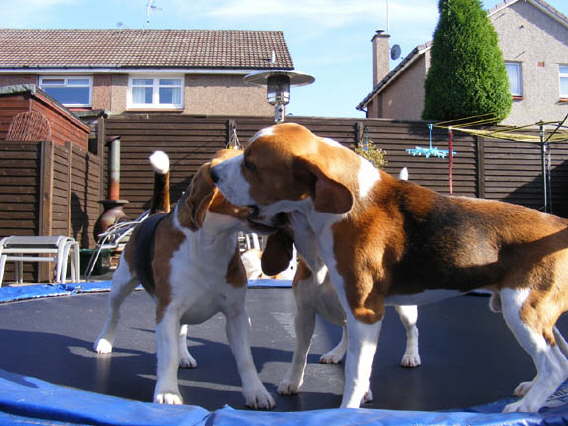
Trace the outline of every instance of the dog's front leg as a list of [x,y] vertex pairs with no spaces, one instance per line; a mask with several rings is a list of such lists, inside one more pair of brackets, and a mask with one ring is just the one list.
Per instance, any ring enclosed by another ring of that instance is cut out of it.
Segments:
[[237,366],[238,371],[241,379],[246,406],[256,409],[270,409],[275,406],[275,402],[273,398],[261,382],[254,364],[250,347],[249,333],[250,325],[248,314],[245,309],[241,309],[235,315],[226,315],[226,332]]
[[345,367],[345,379],[343,396],[341,404],[341,408],[356,408],[360,407],[362,401],[368,400],[367,394],[370,389],[370,379],[372,366],[382,322],[382,319],[373,324],[366,324],[361,322],[354,318],[350,310],[347,319],[347,328],[348,346]]
[[157,376],[157,381],[154,394],[154,402],[164,404],[183,404],[183,400],[179,391],[177,379],[179,356],[179,339],[180,319],[174,309],[169,309],[158,323],[156,327]]
[[303,382],[304,373],[306,365],[308,353],[315,325],[315,313],[313,308],[299,304],[297,308],[298,309],[295,318],[295,325],[296,343],[291,366],[278,387],[278,393],[285,395],[297,394]]

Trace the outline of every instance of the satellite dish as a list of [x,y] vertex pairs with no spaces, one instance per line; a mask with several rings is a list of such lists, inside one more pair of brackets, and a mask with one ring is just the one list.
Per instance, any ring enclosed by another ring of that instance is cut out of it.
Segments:
[[400,45],[396,44],[392,46],[392,47],[390,50],[390,58],[393,60],[397,60],[401,55],[401,50]]

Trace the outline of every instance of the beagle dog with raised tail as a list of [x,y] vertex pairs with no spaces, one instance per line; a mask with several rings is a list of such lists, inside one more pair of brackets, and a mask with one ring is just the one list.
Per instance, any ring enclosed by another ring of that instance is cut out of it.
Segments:
[[[156,330],[157,380],[153,400],[158,403],[182,404],[183,400],[178,387],[177,374],[178,367],[196,367],[196,362],[187,349],[187,324],[200,324],[220,312],[226,317],[226,330],[230,346],[236,361],[246,405],[258,409],[271,409],[276,403],[260,380],[252,357],[249,340],[249,319],[245,307],[247,281],[237,244],[237,232],[252,230],[246,219],[251,209],[238,207],[229,203],[212,183],[209,172],[211,166],[239,153],[233,150],[223,150],[212,161],[202,166],[192,180],[190,186],[171,212],[152,214],[135,229],[121,257],[119,265],[113,276],[108,318],[94,346],[97,353],[111,353],[121,304],[140,281],[156,303]],[[168,179],[155,177],[155,185],[163,185],[154,191],[153,210],[169,210]],[[156,175],[169,175],[169,159],[164,153],[154,153],[151,159]]]
[[[293,281],[293,290],[296,304],[295,329],[296,343],[291,365],[277,389],[280,394],[289,395],[298,393],[303,380],[307,357],[315,325],[316,314],[336,325],[342,327],[341,341],[332,349],[320,357],[319,363],[338,364],[343,358],[347,348],[347,334],[345,324],[345,315],[335,290],[330,281],[326,266],[318,252],[315,235],[306,219],[300,212],[287,213],[288,225],[269,236],[262,258],[262,267],[265,274],[274,275],[286,268],[292,258],[294,243],[300,255],[297,269]],[[400,363],[402,367],[412,368],[422,364],[419,353],[417,320],[418,314],[416,305],[402,306],[396,305],[395,308],[406,331],[406,348]],[[408,173],[405,167],[399,175],[400,179],[408,180]],[[363,399],[367,402],[372,400],[372,393],[370,389]]]
[[505,412],[537,412],[568,375],[568,346],[555,325],[558,319],[568,308],[568,220],[509,203],[454,196],[445,196],[413,183],[397,179],[373,167],[370,163],[335,141],[317,136],[300,124],[284,123],[261,130],[252,139],[244,153],[211,168],[212,177],[231,204],[252,207],[254,219],[265,222],[282,212],[302,212],[315,236],[318,248],[347,317],[348,341],[342,407],[358,407],[367,389],[386,304],[422,304],[480,289],[488,289],[494,293],[491,305],[501,310],[506,323],[523,349],[531,356],[537,371],[534,379],[520,384],[513,393],[521,398],[505,407]]

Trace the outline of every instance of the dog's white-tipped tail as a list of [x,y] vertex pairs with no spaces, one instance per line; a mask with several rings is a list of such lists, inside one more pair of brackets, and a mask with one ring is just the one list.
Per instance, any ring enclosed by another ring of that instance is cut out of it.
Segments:
[[154,151],[149,158],[151,164],[155,172],[163,175],[169,173],[170,164],[168,155],[162,151]]
[[399,179],[407,181],[409,178],[408,168],[406,167],[405,167],[401,169],[399,173]]
[[151,202],[150,214],[161,212],[170,213],[170,175],[169,171],[170,167],[169,157],[164,151],[155,151],[149,158],[151,164],[154,171],[154,175],[153,196]]

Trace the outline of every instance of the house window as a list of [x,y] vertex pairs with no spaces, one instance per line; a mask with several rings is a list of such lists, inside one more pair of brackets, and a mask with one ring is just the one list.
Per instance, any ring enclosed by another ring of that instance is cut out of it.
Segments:
[[92,85],[92,77],[88,76],[41,76],[39,79],[39,87],[56,100],[65,106],[74,107],[91,107]]
[[522,74],[521,63],[515,62],[507,62],[505,64],[509,79],[509,84],[511,93],[513,97],[522,97],[523,95],[522,78]]
[[182,96],[183,82],[183,77],[130,77],[129,82],[129,107],[138,108],[174,108],[178,109],[183,108],[183,100]]
[[568,65],[560,65],[559,68],[560,90],[560,98],[564,99],[568,99]]

